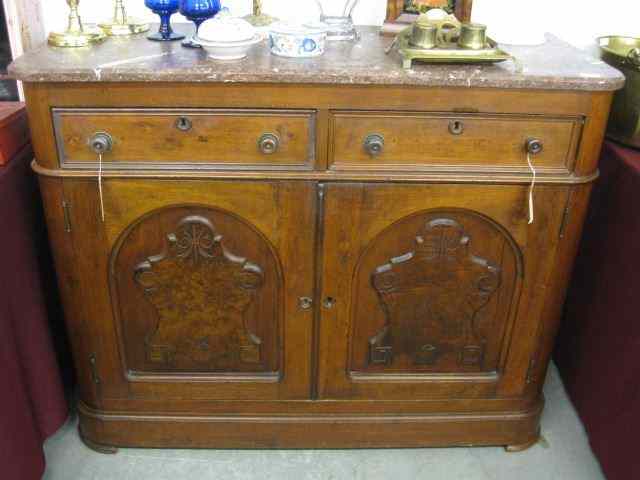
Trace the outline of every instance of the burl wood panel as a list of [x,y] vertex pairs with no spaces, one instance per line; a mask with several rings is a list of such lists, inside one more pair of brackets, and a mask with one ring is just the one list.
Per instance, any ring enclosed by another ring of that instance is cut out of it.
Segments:
[[[529,171],[525,151],[526,141],[531,138],[540,139],[544,145],[544,151],[533,158],[535,168],[541,173],[567,173],[572,171],[576,160],[576,150],[582,124],[582,118],[570,117],[564,118],[505,115],[435,114],[397,112],[393,113],[375,112],[333,112],[331,128],[333,141],[329,162],[333,170],[367,170],[371,169],[398,170],[420,170],[421,166],[439,167],[445,169],[465,167],[475,171]],[[384,136],[384,149],[380,155],[370,156],[363,146],[366,137],[372,133]],[[451,133],[450,128],[454,124],[461,130],[456,134]]]
[[351,370],[362,372],[430,372],[445,373],[468,372],[494,372],[498,370],[499,360],[510,310],[513,306],[518,276],[523,274],[518,248],[504,231],[488,219],[469,211],[443,210],[417,214],[396,222],[375,238],[367,247],[357,267],[354,296],[357,300],[354,304]]
[[276,257],[268,243],[254,228],[227,212],[199,206],[184,206],[163,209],[149,214],[129,228],[117,245],[112,262],[113,291],[127,353],[126,358],[127,367],[132,373],[175,372],[276,372],[278,368],[278,299],[281,294],[281,278]]
[[[108,132],[113,138],[113,150],[102,157],[108,169],[110,164],[121,166],[136,165],[171,164],[176,168],[184,168],[190,164],[210,164],[228,168],[274,168],[278,166],[290,168],[310,168],[313,164],[315,147],[313,138],[315,129],[314,115],[311,111],[249,110],[230,110],[186,109],[182,110],[142,109],[132,110],[54,109],[53,114],[61,166],[66,167],[95,168],[98,156],[88,147],[89,139],[97,132]],[[265,154],[260,151],[258,143],[263,134],[276,134],[281,142],[276,153]],[[193,124],[188,131],[179,130],[177,123],[182,116]]]

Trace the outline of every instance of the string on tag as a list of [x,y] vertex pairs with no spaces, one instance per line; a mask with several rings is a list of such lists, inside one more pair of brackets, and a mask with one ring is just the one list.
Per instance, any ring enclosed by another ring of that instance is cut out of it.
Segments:
[[534,191],[536,183],[537,177],[537,173],[532,162],[531,153],[527,151],[527,162],[530,169],[532,173],[532,179],[531,183],[529,187],[528,199],[529,207],[529,225],[533,224],[535,219],[534,210],[535,210],[534,203]]
[[102,178],[103,168],[103,156],[100,152],[98,155],[99,161],[98,184],[99,199],[100,205],[100,209],[101,219],[104,224],[105,220],[104,203],[103,198]]

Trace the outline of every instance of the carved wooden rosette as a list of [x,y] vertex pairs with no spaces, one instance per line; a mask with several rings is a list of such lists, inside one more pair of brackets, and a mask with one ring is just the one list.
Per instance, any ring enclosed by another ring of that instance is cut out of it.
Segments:
[[378,267],[371,276],[371,283],[377,294],[386,319],[386,325],[369,340],[369,362],[373,364],[392,365],[395,351],[409,352],[415,365],[437,365],[440,357],[448,353],[456,353],[459,366],[482,366],[486,340],[478,333],[475,323],[477,313],[486,306],[493,294],[499,289],[501,280],[501,269],[483,258],[473,255],[470,251],[471,238],[460,224],[451,218],[437,218],[426,223],[415,239],[415,250],[407,254],[391,259],[389,263]]
[[262,340],[247,328],[244,319],[244,314],[264,282],[264,275],[260,267],[227,251],[222,242],[222,238],[208,219],[198,216],[189,216],[179,222],[176,231],[167,235],[168,247],[166,252],[153,256],[136,266],[134,276],[149,302],[153,304],[158,316],[157,328],[146,337],[145,341],[149,361],[167,365],[174,364],[179,357],[186,357],[194,362],[215,368],[238,362],[249,363],[259,363]]

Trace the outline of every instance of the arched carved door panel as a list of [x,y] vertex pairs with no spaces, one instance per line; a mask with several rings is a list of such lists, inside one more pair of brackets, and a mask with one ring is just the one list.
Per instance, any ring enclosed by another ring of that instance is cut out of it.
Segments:
[[468,210],[445,209],[418,213],[397,221],[369,243],[359,261],[354,282],[350,371],[364,373],[489,373],[497,370],[521,268],[517,248],[503,230],[489,219]]
[[151,212],[128,228],[117,243],[111,260],[111,288],[123,348],[125,367],[131,373],[140,375],[223,374],[261,373],[276,375],[279,369],[279,334],[281,330],[282,284],[279,262],[268,241],[250,224],[229,212],[202,206],[175,206]]
[[319,325],[318,372],[318,396],[327,399],[395,400],[492,399],[508,397],[527,388],[530,366],[536,354],[542,296],[554,258],[553,246],[562,222],[563,193],[543,186],[536,191],[536,221],[530,225],[528,221],[527,185],[331,184],[325,192],[321,297],[324,301]]

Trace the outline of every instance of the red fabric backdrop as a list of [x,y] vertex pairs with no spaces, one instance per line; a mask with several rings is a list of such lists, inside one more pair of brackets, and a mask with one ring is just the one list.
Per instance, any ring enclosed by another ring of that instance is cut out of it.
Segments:
[[570,395],[586,427],[591,444],[609,480],[628,480],[640,478],[640,455],[637,451],[637,437],[640,430],[640,152],[608,143],[604,147],[601,163],[602,176],[595,188],[586,227],[565,310],[565,316],[557,343],[555,357]]
[[40,480],[44,470],[43,441],[63,424],[67,416],[67,407],[48,323],[48,295],[56,290],[52,278],[45,231],[36,180],[29,167],[32,154],[29,146],[6,166],[0,168],[0,466],[0,477],[4,480]]

